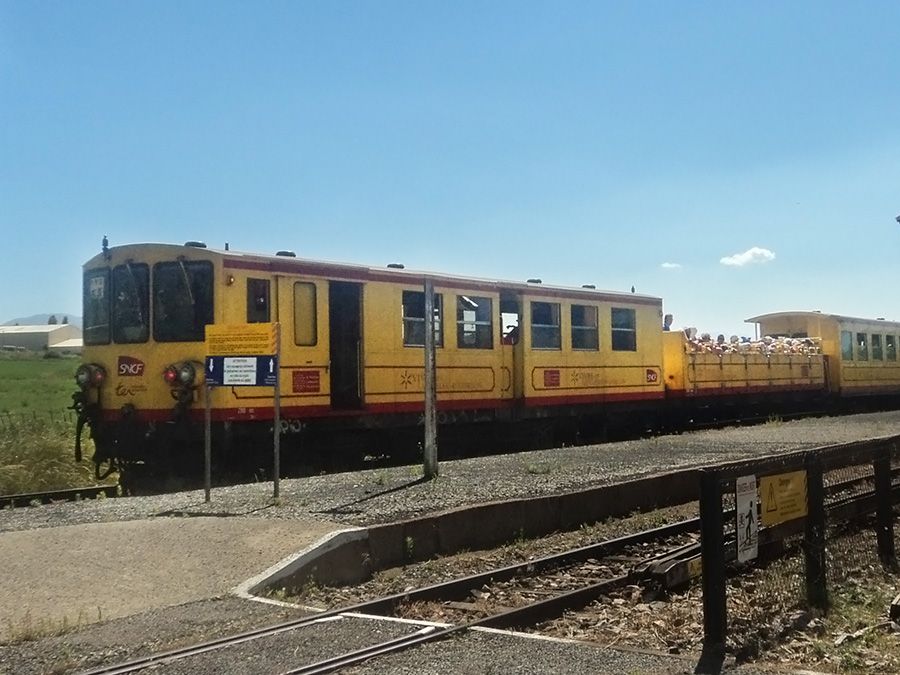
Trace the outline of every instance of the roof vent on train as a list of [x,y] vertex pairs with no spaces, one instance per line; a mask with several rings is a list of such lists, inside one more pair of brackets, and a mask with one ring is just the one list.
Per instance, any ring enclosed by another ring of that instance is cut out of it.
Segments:
[[539,278],[529,278],[528,280],[527,278],[527,283],[537,284],[541,284],[542,280]]
[[186,247],[203,248],[207,248],[207,246],[204,242],[198,241],[188,241],[183,245]]
[[405,269],[405,265],[401,263],[389,263],[388,265],[387,263],[387,268],[394,269]]
[[294,251],[288,250],[281,250],[276,252],[276,256],[289,257],[294,258],[296,257],[296,253]]
[[582,288],[589,289],[596,289],[596,285],[592,284],[584,284],[583,283]]

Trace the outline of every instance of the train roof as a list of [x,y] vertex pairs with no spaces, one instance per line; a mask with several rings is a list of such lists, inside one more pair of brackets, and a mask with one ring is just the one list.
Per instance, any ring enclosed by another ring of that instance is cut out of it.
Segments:
[[[174,257],[179,250],[183,256],[185,250],[210,253],[222,257],[226,268],[245,269],[269,272],[302,273],[318,276],[332,276],[359,281],[392,281],[396,283],[418,284],[425,278],[431,279],[435,284],[493,291],[506,290],[518,291],[532,295],[580,298],[646,305],[662,305],[662,299],[654,296],[618,291],[599,290],[590,285],[579,287],[545,284],[539,279],[519,281],[464,276],[421,270],[408,269],[394,262],[384,267],[309,259],[296,257],[292,252],[284,251],[274,254],[263,254],[240,251],[208,248],[195,242],[189,242],[183,246],[172,244],[129,244],[108,248],[111,253],[127,253],[126,249],[136,250],[147,247],[162,249],[171,249]],[[86,264],[103,261],[102,253]]]
[[833,320],[840,324],[857,323],[869,323],[888,326],[895,328],[900,328],[900,322],[894,321],[889,321],[882,318],[875,319],[858,317],[852,317],[843,315],[824,313],[817,310],[802,310],[800,311],[786,311],[770,313],[757,316],[746,319],[745,322],[750,323],[759,323],[766,321],[781,319],[798,318],[824,318]]

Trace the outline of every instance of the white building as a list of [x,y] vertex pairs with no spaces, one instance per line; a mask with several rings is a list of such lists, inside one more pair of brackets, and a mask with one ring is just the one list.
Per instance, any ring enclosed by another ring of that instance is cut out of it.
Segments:
[[7,350],[21,350],[42,351],[47,350],[61,352],[80,353],[83,345],[82,330],[76,326],[69,324],[49,324],[45,325],[17,326],[0,326],[0,349]]

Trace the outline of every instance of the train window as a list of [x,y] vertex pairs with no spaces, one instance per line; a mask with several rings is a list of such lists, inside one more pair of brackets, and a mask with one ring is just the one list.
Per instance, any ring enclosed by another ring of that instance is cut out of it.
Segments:
[[871,337],[871,343],[872,359],[880,361],[883,360],[882,340],[882,336],[879,334],[873,334]]
[[113,268],[113,341],[122,344],[146,342],[149,338],[149,265],[126,263]]
[[85,345],[95,345],[108,344],[110,340],[110,288],[109,279],[110,273],[108,268],[85,271],[83,286],[83,340]]
[[571,305],[571,336],[573,349],[598,351],[599,347],[598,325],[597,318],[598,314],[596,306]]
[[[425,339],[425,294],[421,291],[403,291],[402,300],[403,342],[404,346],[424,347]],[[443,347],[442,316],[442,294],[434,293],[434,331],[435,347]]]
[[156,340],[162,342],[199,342],[205,340],[205,325],[213,323],[213,267],[210,261],[188,261],[179,259],[178,261],[158,263],[153,267],[153,335]]
[[263,279],[251,279],[247,279],[247,323],[266,323],[270,321],[270,284],[269,280]]
[[856,351],[857,359],[861,361],[868,361],[868,349],[867,334],[863,333],[856,333],[856,343],[857,347]]
[[885,338],[885,343],[886,359],[889,361],[897,361],[896,337],[893,335],[887,335]]
[[501,295],[499,305],[499,313],[501,333],[501,344],[506,345],[514,345],[519,342],[520,332],[520,316],[519,303],[518,299],[505,291],[501,291]]
[[533,349],[561,349],[560,305],[557,303],[531,302],[531,323],[532,345]]
[[636,351],[636,323],[635,310],[626,308],[614,308],[612,310],[612,331],[611,335],[612,349],[615,351]]
[[491,298],[460,295],[457,298],[457,347],[469,349],[493,349],[492,302]]
[[842,359],[846,361],[853,361],[853,337],[851,331],[841,331],[841,345]]
[[294,286],[294,328],[295,344],[299,346],[315,346],[317,342],[317,297],[315,284],[306,282],[296,282]]

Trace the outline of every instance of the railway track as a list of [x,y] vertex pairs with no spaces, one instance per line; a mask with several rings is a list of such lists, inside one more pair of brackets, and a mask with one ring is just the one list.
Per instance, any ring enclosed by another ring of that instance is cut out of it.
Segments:
[[[138,672],[157,665],[171,663],[294,631],[332,619],[362,615],[396,616],[421,621],[434,619],[429,603],[452,609],[448,625],[433,625],[418,629],[404,636],[282,671],[294,675],[333,672],[375,657],[451,636],[476,627],[517,628],[533,626],[587,606],[617,589],[654,580],[663,583],[672,579],[672,565],[687,567],[688,561],[698,558],[700,549],[695,533],[699,530],[699,519],[690,519],[560,553],[379,598],[367,600],[314,615],[133,660],[85,671],[82,675],[114,675]],[[871,475],[858,475],[831,485],[826,490],[838,499],[828,510],[852,508],[859,513],[872,498],[869,490],[848,495],[852,488],[871,479]],[[683,582],[689,578],[681,575],[678,581]],[[472,597],[485,602],[471,602]]]
[[[537,575],[548,574],[620,552],[629,547],[680,536],[697,526],[693,521],[685,521],[625,536],[519,564],[513,565],[331,610],[314,615],[133,660],[85,671],[82,675],[120,675],[137,672],[155,665],[180,660],[303,628],[330,618],[356,614],[389,616],[419,603],[460,601],[489,584],[508,582],[516,577],[533,578]],[[286,671],[292,673],[325,673],[383,654],[438,639],[479,626],[499,628],[531,624],[559,614],[567,609],[585,605],[611,589],[631,582],[643,573],[644,565],[637,565],[623,573],[563,590],[548,597],[513,608],[505,607],[481,617],[450,626],[419,630],[407,636]],[[673,547],[664,545],[643,563],[672,554]],[[684,548],[680,543],[675,549]]]
[[111,498],[119,496],[119,485],[97,485],[81,488],[77,488],[40,492],[5,495],[0,496],[0,507],[9,507],[13,508],[31,506],[37,504],[48,504],[56,502],[77,501],[84,499],[94,499],[101,495]]

